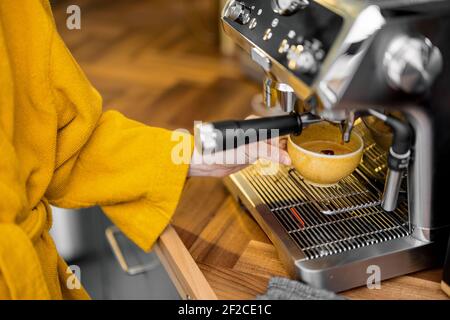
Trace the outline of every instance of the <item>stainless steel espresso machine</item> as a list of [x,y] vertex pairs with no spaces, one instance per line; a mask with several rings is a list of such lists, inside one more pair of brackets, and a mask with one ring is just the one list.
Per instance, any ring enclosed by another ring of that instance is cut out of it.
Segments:
[[[447,186],[450,176],[450,44],[450,0],[384,0],[374,1],[352,0],[230,0],[224,7],[222,21],[225,32],[266,72],[263,86],[266,107],[281,106],[287,115],[243,121],[228,121],[204,124],[196,128],[197,140],[203,149],[227,147],[227,129],[278,129],[280,135],[301,133],[303,127],[318,121],[327,121],[340,126],[344,140],[348,140],[352,130],[357,130],[366,142],[363,159],[355,173],[331,187],[317,187],[306,183],[294,168],[283,167],[274,175],[265,175],[257,164],[227,178],[226,185],[238,201],[248,209],[278,249],[279,254],[291,274],[313,286],[338,291],[364,285],[375,268],[380,272],[381,280],[439,265],[443,262],[450,229]],[[369,119],[374,119],[389,128],[391,136],[387,147],[383,147],[380,137],[371,128]],[[232,138],[237,145],[239,139]]]

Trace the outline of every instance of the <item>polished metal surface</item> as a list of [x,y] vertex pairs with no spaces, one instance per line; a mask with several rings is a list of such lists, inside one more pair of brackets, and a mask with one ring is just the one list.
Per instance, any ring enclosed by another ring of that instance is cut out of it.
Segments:
[[346,119],[342,122],[341,122],[342,142],[343,140],[346,144],[347,143],[349,142],[351,138],[351,134],[353,130],[356,119],[356,114],[354,111],[350,111]]
[[[435,266],[441,264],[443,248],[440,243],[422,241],[412,238],[405,201],[395,213],[387,213],[376,203],[366,203],[367,208],[351,208],[352,201],[361,200],[361,195],[356,193],[351,201],[345,196],[326,199],[331,191],[309,186],[307,191],[300,189],[290,177],[288,169],[284,168],[275,176],[265,175],[268,168],[254,166],[246,171],[235,174],[225,180],[225,184],[238,201],[248,209],[275,245],[282,260],[290,274],[315,287],[328,289],[337,292],[366,284],[368,267],[375,264],[381,268],[381,280]],[[321,212],[327,204],[336,203],[347,210],[339,214],[327,215]],[[367,182],[358,181],[363,185]]]
[[295,106],[297,102],[297,97],[292,87],[287,84],[278,82],[269,76],[267,76],[264,81],[263,95],[266,108],[271,108],[280,107],[283,112],[289,113],[295,110]]
[[347,178],[335,186],[327,188],[314,187],[305,183],[294,169],[283,168],[275,175],[264,175],[264,170],[255,166],[245,170],[241,174],[247,179],[251,186],[264,201],[285,231],[304,254],[306,259],[314,259],[351,250],[365,246],[406,236],[408,235],[407,212],[407,206],[404,202],[401,207],[390,215],[379,207],[379,192],[357,173]]
[[[222,21],[225,32],[238,44],[250,53],[253,48],[257,48],[264,52],[271,62],[269,73],[277,82],[290,84],[297,96],[312,112],[330,121],[343,121],[346,117],[346,112],[338,107],[338,103],[370,43],[372,36],[381,28],[384,23],[379,7],[368,2],[353,0],[343,0],[337,1],[323,0],[311,1],[307,7],[298,12],[314,12],[296,31],[294,24],[283,35],[280,26],[273,28],[272,23],[277,14],[273,12],[270,3],[249,0],[239,2],[250,8],[254,8],[250,13],[257,23],[256,28],[250,30],[246,27],[241,30],[235,24],[234,16],[230,18],[230,11],[234,12],[237,1],[229,1],[224,8]],[[327,23],[330,19],[329,30],[330,34],[321,39],[301,35],[311,29],[317,29],[317,35],[324,33],[323,23]],[[282,50],[282,54],[275,55],[283,45],[287,46],[287,50]],[[331,37],[335,37],[334,42],[324,43]],[[280,21],[291,17],[279,17]],[[281,26],[286,27],[285,23],[279,22]],[[352,47],[358,48],[349,52]],[[294,3],[298,1],[282,1]],[[268,54],[272,49],[274,54]]]
[[[389,157],[393,157],[399,161],[402,161],[402,165],[395,168],[389,167],[388,169],[381,201],[381,206],[385,211],[392,212],[397,208],[398,200],[404,175],[404,171],[408,168],[411,155],[411,150],[409,150],[404,154],[397,154],[391,145],[389,152]],[[368,109],[367,112],[376,118],[380,120],[385,123],[389,117],[385,114],[373,109]]]
[[[272,6],[279,5],[280,1],[243,0],[257,26],[252,29],[223,15],[222,21],[225,32],[237,44],[250,54],[254,47],[261,51],[265,59],[262,66],[271,81],[266,86],[267,105],[278,103],[275,87],[278,82],[288,85],[299,99],[294,108],[298,112],[309,112],[324,120],[341,124],[344,141],[354,129],[360,133],[366,143],[363,160],[355,174],[341,182],[338,189],[325,190],[305,185],[294,171],[281,173],[283,177],[278,180],[271,176],[258,175],[254,168],[226,179],[226,183],[233,195],[247,207],[278,249],[280,255],[292,274],[315,286],[338,291],[364,284],[367,278],[366,268],[372,264],[382,267],[384,279],[434,266],[443,257],[442,244],[446,245],[450,228],[446,187],[450,176],[448,161],[450,157],[450,112],[448,107],[450,74],[447,64],[450,54],[450,0],[383,0],[379,1],[341,0],[315,0],[300,9],[295,7],[297,1],[284,1],[275,13]],[[353,126],[358,113],[373,109],[401,113],[414,131],[414,138],[409,165],[405,172],[387,172],[387,153],[374,143],[372,138],[362,125]],[[357,234],[355,239],[364,244],[354,248],[348,236],[357,227],[376,228],[375,236],[380,236],[379,242],[372,242],[368,237]],[[325,219],[338,219],[351,214],[348,225]],[[394,224],[381,225],[375,222],[393,220]],[[230,0],[224,8],[224,14],[235,2]],[[280,12],[281,7],[290,8],[292,4],[293,11]],[[349,189],[346,194],[332,193],[345,188]],[[369,216],[379,220],[368,222]],[[326,208],[332,202],[334,207]]]
[[315,287],[324,288],[338,292],[365,284],[367,280],[367,268],[372,265],[380,266],[383,271],[381,278],[385,279],[439,265],[442,259],[443,243],[426,240],[427,230],[419,229],[425,236],[419,239],[412,234],[418,232],[410,222],[410,211],[405,197],[407,185],[402,185],[402,201],[395,212],[387,212],[381,208],[381,188],[386,175],[386,152],[376,145],[364,125],[359,120],[354,129],[365,139],[365,144],[363,160],[355,173],[332,188],[322,188],[309,185],[303,181],[297,172],[284,167],[275,175],[270,175],[273,171],[263,166],[253,166],[226,179],[225,183],[231,192],[252,214],[275,245],[282,260],[291,274]]
[[264,86],[263,91],[263,101],[266,108],[274,108],[278,106],[277,94],[276,89],[276,81],[269,76],[267,76],[264,81],[263,86]]
[[433,141],[433,128],[431,119],[425,111],[417,107],[412,106],[406,110],[410,122],[416,132],[421,133],[416,135],[415,149],[421,152],[416,152],[408,170],[410,173],[408,177],[408,188],[410,191],[409,204],[410,202],[410,222],[412,226],[414,237],[421,240],[430,241],[434,241],[435,233],[439,233],[438,228],[433,227],[433,191],[434,186],[433,181],[433,163],[436,152]]
[[381,202],[381,206],[385,211],[390,212],[394,211],[397,207],[398,199],[401,187],[402,180],[403,176],[403,172],[394,170],[388,169],[385,185]]
[[299,10],[304,8],[309,5],[309,1],[307,0],[272,0],[272,7],[275,12],[281,15],[291,15],[295,13]]
[[429,39],[424,37],[420,38],[401,35],[391,40],[384,57],[383,65],[389,85],[396,89],[402,90],[407,93],[422,93],[429,89],[438,75],[442,71],[443,65],[443,60],[442,55],[439,49],[431,43]]
[[233,1],[233,2],[228,8],[225,14],[227,17],[241,24],[245,24],[249,23],[251,18],[250,15],[250,10],[241,3],[239,2]]
[[289,113],[293,111],[296,103],[297,102],[297,98],[292,88],[287,84],[282,83],[278,83],[276,87],[278,100],[280,106],[283,111]]
[[269,71],[271,67],[271,62],[269,58],[260,50],[257,48],[253,48],[251,51],[251,57],[254,62],[255,62],[265,70],[265,71]]

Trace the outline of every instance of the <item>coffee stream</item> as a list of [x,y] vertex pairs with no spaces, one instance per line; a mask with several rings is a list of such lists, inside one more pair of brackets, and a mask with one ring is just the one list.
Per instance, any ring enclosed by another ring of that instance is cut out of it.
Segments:
[[[333,150],[329,149],[324,149],[326,150],[321,150],[320,153],[327,155],[335,155],[335,152]],[[344,145],[345,143],[344,139],[342,136],[340,143],[340,145]]]
[[332,150],[321,150],[321,153],[327,155],[335,155],[335,152]]

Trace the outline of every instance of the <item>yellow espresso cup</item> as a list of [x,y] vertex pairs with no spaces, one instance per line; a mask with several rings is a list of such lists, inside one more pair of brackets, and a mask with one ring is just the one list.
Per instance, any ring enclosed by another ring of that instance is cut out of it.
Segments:
[[364,144],[363,140],[357,133],[352,132],[350,141],[347,143],[342,143],[342,134],[338,127],[326,122],[321,122],[304,128],[302,134],[298,136],[290,136],[288,140],[288,152],[292,160],[292,164],[303,178],[310,184],[321,186],[330,186],[335,184],[352,173],[357,167],[361,161]]

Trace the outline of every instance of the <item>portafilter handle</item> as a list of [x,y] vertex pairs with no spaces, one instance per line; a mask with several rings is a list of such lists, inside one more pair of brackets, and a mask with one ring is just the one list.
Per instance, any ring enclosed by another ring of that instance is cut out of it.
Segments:
[[302,133],[303,126],[320,121],[321,119],[309,113],[303,114],[292,113],[290,114],[281,116],[260,118],[245,120],[229,120],[217,122],[201,123],[194,128],[195,132],[195,141],[197,150],[201,150],[202,153],[211,153],[236,148],[242,145],[287,135],[291,134],[298,135]]

